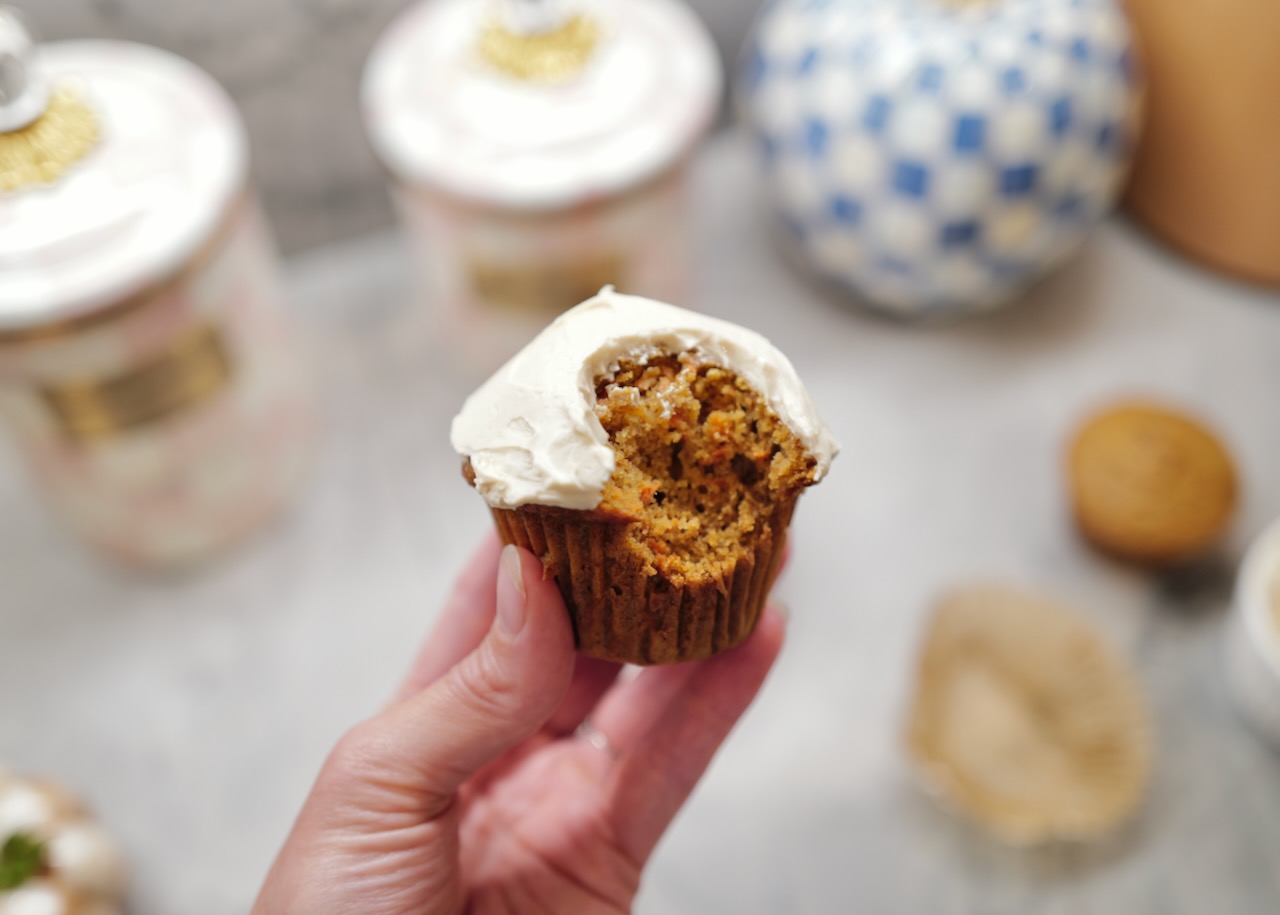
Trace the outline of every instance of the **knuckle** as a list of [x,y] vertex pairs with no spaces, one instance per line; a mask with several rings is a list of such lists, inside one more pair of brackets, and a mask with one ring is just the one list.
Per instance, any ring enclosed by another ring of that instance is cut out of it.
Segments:
[[457,670],[458,674],[455,684],[456,696],[472,714],[489,720],[507,717],[518,702],[518,685],[511,672],[504,667],[492,651],[484,650],[472,654]]
[[376,768],[377,748],[381,741],[373,721],[365,721],[352,727],[340,738],[328,757],[322,769],[320,778],[322,784],[345,783],[367,779]]

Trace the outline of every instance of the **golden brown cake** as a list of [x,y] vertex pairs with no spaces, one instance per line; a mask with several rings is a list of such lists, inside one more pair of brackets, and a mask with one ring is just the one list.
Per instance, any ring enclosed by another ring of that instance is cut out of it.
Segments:
[[533,550],[557,581],[572,617],[579,650],[592,656],[640,664],[668,663],[707,657],[740,643],[756,626],[779,565],[799,492],[821,479],[836,449],[785,358],[758,336],[741,328],[665,305],[606,292],[563,316],[470,400],[454,426],[454,444],[465,457],[465,475],[487,498],[503,540]]
[[1233,513],[1237,498],[1237,478],[1232,459],[1215,435],[1194,419],[1173,410],[1149,404],[1133,403],[1112,407],[1093,416],[1077,434],[1070,448],[1068,472],[1075,516],[1082,534],[1100,550],[1125,560],[1154,565],[1177,564],[1197,557],[1218,542]]

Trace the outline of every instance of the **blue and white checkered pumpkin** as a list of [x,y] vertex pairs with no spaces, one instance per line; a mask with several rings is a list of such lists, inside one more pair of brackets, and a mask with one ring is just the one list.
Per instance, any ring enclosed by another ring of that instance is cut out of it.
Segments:
[[766,6],[744,55],[739,98],[759,141],[772,197],[785,230],[818,273],[880,310],[911,317],[983,310],[1006,301],[1072,251],[1115,202],[1135,141],[1140,94],[1130,30],[1118,0],[776,0]]

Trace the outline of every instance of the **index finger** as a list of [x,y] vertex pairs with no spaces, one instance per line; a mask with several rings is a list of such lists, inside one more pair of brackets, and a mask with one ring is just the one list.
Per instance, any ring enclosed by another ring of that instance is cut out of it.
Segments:
[[621,750],[621,756],[611,772],[605,795],[609,816],[623,850],[637,862],[645,861],[711,762],[719,748],[757,694],[782,647],[786,621],[775,608],[768,608],[753,634],[741,646],[701,663],[643,736]]

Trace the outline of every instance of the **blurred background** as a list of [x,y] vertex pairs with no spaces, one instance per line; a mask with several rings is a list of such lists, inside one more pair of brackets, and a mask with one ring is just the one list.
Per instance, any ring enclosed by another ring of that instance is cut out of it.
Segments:
[[[610,282],[758,329],[788,355],[844,449],[821,487],[801,501],[779,597],[794,609],[788,644],[771,679],[658,851],[636,911],[664,915],[868,912],[994,915],[1275,915],[1280,898],[1280,595],[1280,422],[1280,108],[1280,6],[1269,0],[1174,4],[1153,0],[691,0],[600,3],[623,26],[546,85],[482,50],[479,35],[441,28],[435,0],[388,33],[405,0],[29,0],[17,4],[43,39],[120,39],[168,49],[210,73],[231,97],[169,57],[99,48],[44,53],[56,76],[87,77],[99,110],[56,96],[48,122],[75,126],[53,178],[29,161],[24,126],[0,134],[0,658],[0,842],[31,792],[3,769],[50,777],[86,798],[128,859],[130,915],[226,915],[247,910],[322,760],[342,732],[383,704],[491,517],[460,475],[449,423],[476,384],[558,312]],[[510,115],[533,97],[535,116],[582,132],[559,146]],[[644,78],[629,97],[602,76],[624,46]],[[1113,646],[1104,676],[1078,676],[1073,646]],[[992,789],[986,806],[938,776],[950,768]],[[247,123],[254,192],[245,195],[235,109]],[[364,64],[382,34],[374,100],[361,111]],[[1103,766],[1071,762],[1079,734],[1103,744]],[[741,63],[739,125],[719,89]],[[562,64],[566,28],[530,40]],[[474,80],[500,105],[435,90]],[[526,205],[551,175],[559,192],[539,211]],[[1020,594],[962,589],[995,581]]]
[[[44,39],[95,37],[123,39],[159,46],[188,58],[215,76],[228,90],[241,109],[250,133],[255,174],[283,251],[291,252],[390,226],[394,217],[382,172],[370,149],[357,101],[362,67],[380,32],[410,4],[400,0],[231,0],[215,3],[186,0],[43,0],[21,5]],[[696,0],[691,4],[707,22],[725,61],[733,61],[757,10],[751,0]]]

